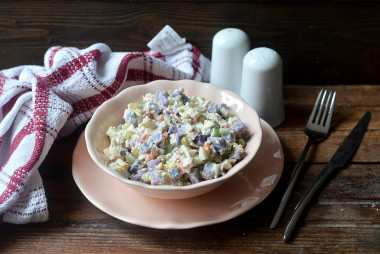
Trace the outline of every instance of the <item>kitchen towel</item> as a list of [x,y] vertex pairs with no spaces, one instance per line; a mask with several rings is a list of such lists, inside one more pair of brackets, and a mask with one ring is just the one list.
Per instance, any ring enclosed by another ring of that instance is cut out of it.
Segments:
[[21,66],[0,71],[0,221],[18,224],[47,221],[49,216],[46,196],[42,180],[38,169],[56,138],[67,136],[90,118],[97,107],[126,87],[145,83],[159,79],[177,80],[184,79],[190,79],[207,82],[209,77],[210,61],[194,46],[188,43],[178,51],[165,55],[151,50],[143,52],[113,52],[106,44],[98,43],[84,49],[80,49],[72,47],[51,47],[44,56],[44,66]]

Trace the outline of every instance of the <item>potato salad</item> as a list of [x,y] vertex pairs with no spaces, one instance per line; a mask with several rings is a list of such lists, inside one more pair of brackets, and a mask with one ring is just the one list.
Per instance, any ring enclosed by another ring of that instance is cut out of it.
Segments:
[[155,93],[144,94],[142,102],[129,103],[123,114],[124,123],[117,126],[110,126],[106,134],[110,140],[110,146],[103,151],[109,162],[109,167],[132,180],[154,185],[167,185],[184,186],[219,177],[223,175],[245,156],[244,147],[249,137],[245,124],[224,104],[217,105],[206,99],[195,96],[187,96],[183,88],[175,90],[159,90]]

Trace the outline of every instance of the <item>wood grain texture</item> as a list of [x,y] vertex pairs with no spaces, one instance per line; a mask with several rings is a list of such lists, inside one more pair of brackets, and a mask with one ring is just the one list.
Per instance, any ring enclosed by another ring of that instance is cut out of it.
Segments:
[[[378,253],[380,249],[379,245],[380,215],[380,194],[379,132],[378,113],[374,114],[368,131],[352,163],[332,177],[307,209],[295,233],[294,239],[287,245],[281,241],[284,226],[298,200],[317,174],[321,171],[327,161],[366,109],[374,113],[378,111],[377,101],[364,100],[358,108],[352,104],[357,93],[361,91],[372,95],[377,93],[380,86],[353,86],[335,86],[340,98],[333,116],[339,116],[328,139],[312,148],[291,198],[277,229],[270,231],[269,226],[290,175],[306,141],[303,135],[303,126],[307,120],[308,114],[302,110],[288,111],[286,121],[276,131],[281,140],[285,155],[285,164],[282,176],[277,186],[267,199],[246,213],[231,220],[214,225],[186,230],[163,230],[151,229],[122,222],[99,210],[86,199],[75,184],[71,174],[71,155],[77,140],[84,126],[66,138],[56,141],[40,169],[47,195],[50,214],[49,223],[22,225],[0,224],[0,253],[123,253],[127,252],[140,253],[249,253],[257,252],[272,253]],[[320,87],[308,86],[290,86],[285,88],[285,108],[296,106],[310,110],[312,106],[309,100],[298,101],[301,94],[312,101]],[[344,117],[347,107],[352,112]]]
[[[62,1],[0,1],[0,69],[26,64],[43,65],[43,55],[49,47],[57,45],[83,48],[98,42],[105,42],[115,51],[146,51],[146,44],[164,25],[169,24],[182,36],[199,48],[207,57],[211,57],[211,42],[214,34],[224,27],[237,27],[246,31],[251,40],[251,47],[267,46],[279,52],[284,61],[284,98],[286,118],[283,124],[275,130],[281,141],[285,157],[285,164],[280,181],[272,193],[261,203],[246,213],[231,220],[214,225],[186,230],[156,230],[122,222],[99,210],[86,199],[75,184],[71,173],[72,153],[84,125],[68,137],[55,141],[40,169],[48,200],[50,219],[45,223],[22,225],[0,224],[0,253],[247,253],[380,253],[380,74],[380,0],[302,1],[215,1]],[[352,162],[332,177],[306,211],[290,244],[282,243],[283,228],[298,200],[367,109],[372,112],[372,118],[368,130]],[[322,88],[334,89],[338,93],[330,135],[327,140],[312,147],[293,194],[277,229],[270,230],[269,225],[282,196],[286,184],[306,142],[303,131],[318,92]]]
[[105,42],[115,51],[141,51],[147,49],[146,45],[151,39],[164,25],[169,24],[182,36],[198,47],[207,57],[211,57],[211,47],[213,34],[226,27],[236,27],[245,31],[250,36],[252,48],[263,46],[271,48],[279,52],[284,61],[284,84],[374,84],[379,82],[380,56],[380,1],[374,1],[239,1],[128,1],[2,1],[0,8],[0,69],[26,64],[43,65],[43,55],[49,47],[56,45],[84,48],[96,42]]

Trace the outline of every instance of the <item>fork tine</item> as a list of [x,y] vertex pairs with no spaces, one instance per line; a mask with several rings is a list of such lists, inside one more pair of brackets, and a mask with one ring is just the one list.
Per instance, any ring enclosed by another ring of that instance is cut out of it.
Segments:
[[319,124],[321,119],[320,117],[321,115],[322,110],[323,112],[323,106],[326,96],[327,90],[324,90],[324,91],[321,102],[320,103],[317,116],[315,120],[315,124]]
[[320,103],[320,102],[324,89],[321,89],[318,95],[317,100],[316,100],[311,114],[308,121],[309,124],[313,123],[315,119],[315,114],[317,110]]
[[335,90],[332,95],[332,97],[330,105],[328,114],[327,119],[325,125],[328,129],[329,127],[331,122],[333,109],[334,107],[336,95],[336,94]]
[[331,99],[332,92],[330,91],[328,95],[328,97],[326,101],[325,106],[323,110],[323,113],[320,124],[323,126],[327,123],[326,118],[327,112],[329,112],[329,106]]

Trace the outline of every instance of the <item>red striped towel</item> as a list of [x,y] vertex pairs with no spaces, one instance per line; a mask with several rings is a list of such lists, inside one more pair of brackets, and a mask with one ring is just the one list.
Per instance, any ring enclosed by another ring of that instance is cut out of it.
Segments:
[[140,84],[159,79],[177,80],[182,79],[192,79],[200,81],[208,81],[210,61],[206,58],[193,46],[189,44],[181,50],[166,56],[150,51],[145,52],[121,53],[112,52],[106,44],[96,44],[82,50],[70,47],[53,47],[48,50],[44,58],[44,66],[22,66],[0,71],[0,221],[21,224],[32,222],[40,222],[48,220],[47,202],[42,180],[38,169],[55,139],[69,134],[90,118],[97,107],[125,87]]

